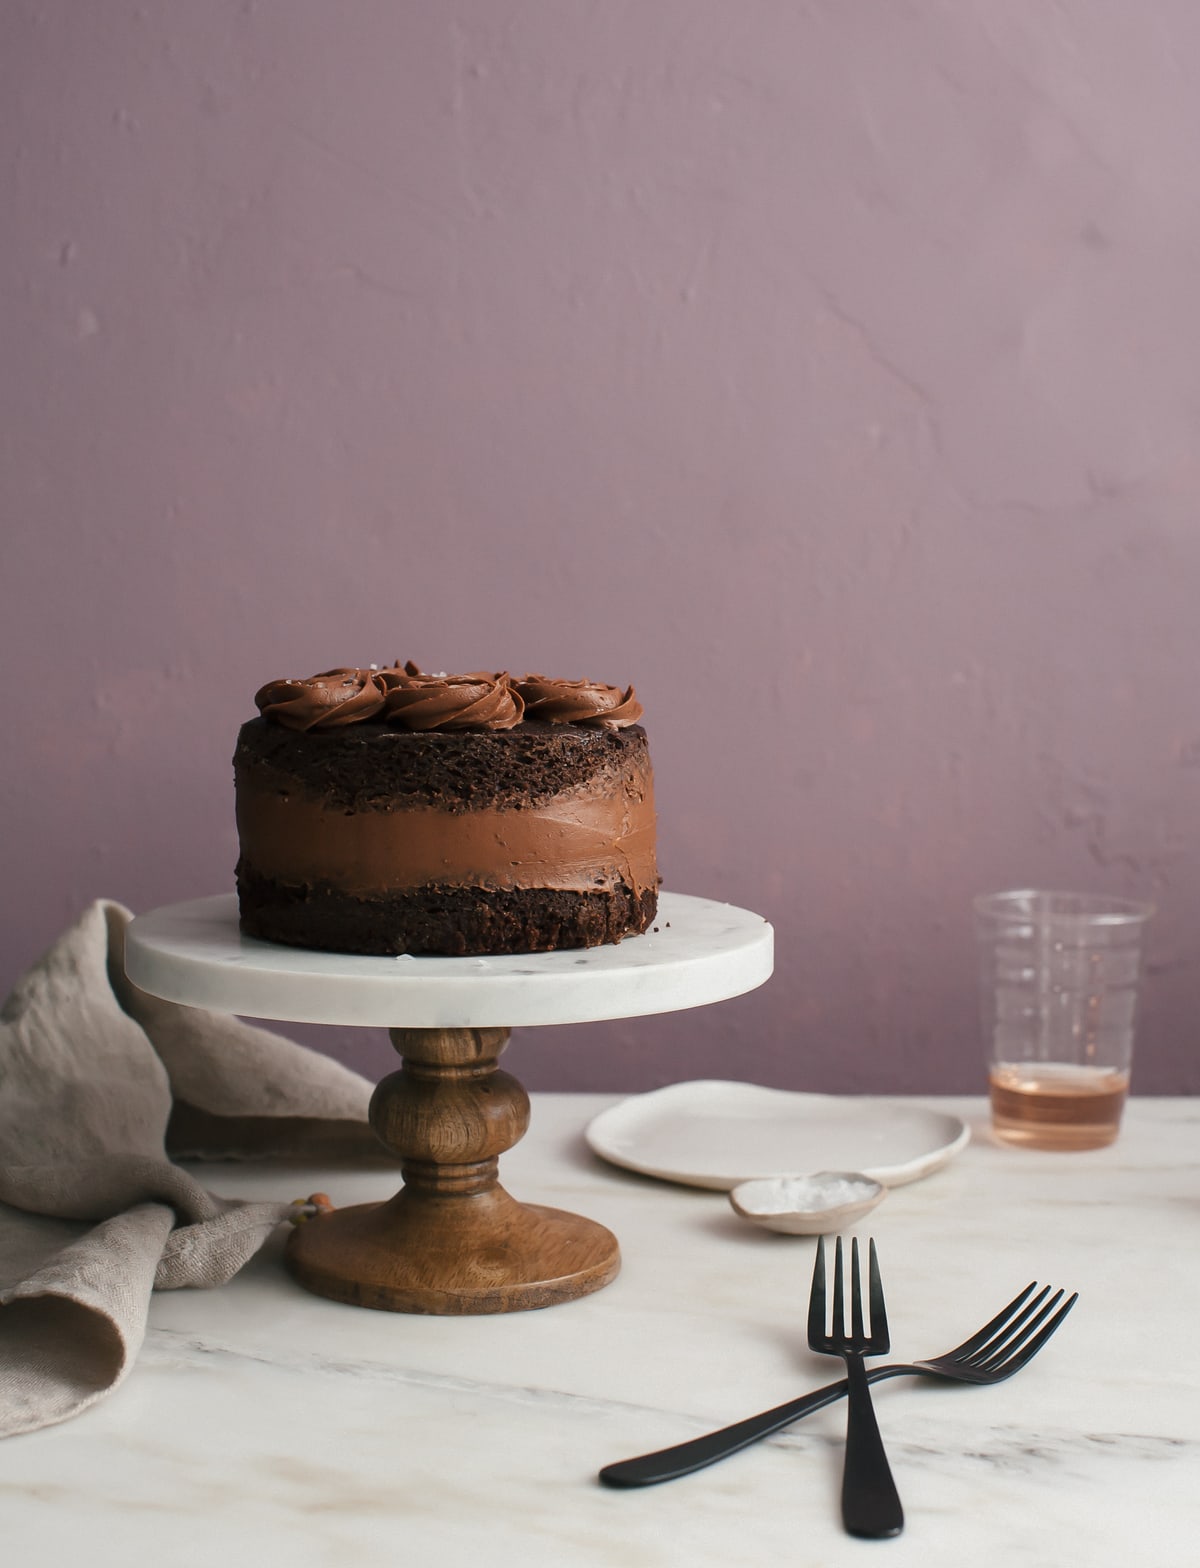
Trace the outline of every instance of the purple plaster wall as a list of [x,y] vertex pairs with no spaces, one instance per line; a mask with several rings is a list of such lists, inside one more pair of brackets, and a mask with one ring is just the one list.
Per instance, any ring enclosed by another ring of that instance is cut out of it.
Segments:
[[[435,668],[513,667],[638,684],[659,775],[662,863],[669,887],[754,907],[777,925],[777,976],[755,996],[677,1017],[523,1033],[511,1064],[531,1086],[627,1089],[711,1074],[829,1090],[967,1090],[980,1087],[969,898],[977,890],[1036,882],[1156,898],[1136,1088],[1200,1092],[1200,316],[1200,10],[1189,0],[856,3],[783,0],[442,0],[206,0],[10,0],[0,13],[3,616],[5,851],[0,989],[96,894],[144,907],[230,887],[235,850],[229,754],[261,681],[341,663],[413,657]],[[374,1072],[392,1060],[382,1036],[308,1033]]]

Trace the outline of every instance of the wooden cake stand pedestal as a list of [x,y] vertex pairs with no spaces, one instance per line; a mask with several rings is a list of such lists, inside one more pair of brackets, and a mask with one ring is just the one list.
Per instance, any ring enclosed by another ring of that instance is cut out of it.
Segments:
[[705,1005],[750,991],[771,976],[774,931],[761,917],[732,906],[664,892],[653,931],[612,946],[552,953],[472,958],[363,957],[286,948],[241,936],[235,895],[222,895],[161,908],[133,921],[126,935],[126,968],[132,982],[155,996],[209,1010],[290,1021],[388,1027],[402,1066],[380,1082],[371,1100],[370,1125],[399,1162],[404,1186],[387,1201],[332,1211],[296,1228],[288,1244],[287,1264],[301,1284],[318,1294],[362,1307],[436,1314],[473,1314],[531,1309],[574,1299],[610,1283],[621,1265],[617,1240],[604,1226],[572,1213],[517,1201],[498,1183],[498,1157],[521,1139],[529,1123],[529,1098],[520,1083],[497,1065],[512,1027],[633,1017]]

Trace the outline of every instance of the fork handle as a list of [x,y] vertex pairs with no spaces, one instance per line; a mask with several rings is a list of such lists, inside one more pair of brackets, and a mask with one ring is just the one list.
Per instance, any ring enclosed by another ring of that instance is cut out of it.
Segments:
[[694,1472],[725,1458],[782,1429],[799,1419],[834,1402],[846,1392],[848,1382],[844,1379],[697,1438],[653,1452],[605,1466],[599,1473],[600,1482],[615,1488],[633,1488],[665,1482]]
[[846,1355],[848,1394],[847,1432],[842,1494],[842,1517],[847,1532],[856,1536],[876,1539],[894,1537],[902,1531],[904,1519],[901,1503],[889,1466],[871,1400],[867,1370],[860,1355]]
[[[697,1438],[605,1466],[599,1473],[599,1479],[607,1486],[624,1489],[658,1484],[691,1474],[732,1455],[785,1428],[800,1419],[833,1403],[847,1392],[848,1382],[844,1379]],[[868,1370],[868,1379],[872,1384],[899,1375],[916,1375],[924,1369],[908,1364],[894,1364]]]

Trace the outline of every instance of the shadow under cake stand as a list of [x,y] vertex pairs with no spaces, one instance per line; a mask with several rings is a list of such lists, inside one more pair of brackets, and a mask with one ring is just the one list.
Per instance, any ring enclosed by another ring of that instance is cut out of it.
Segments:
[[580,1297],[609,1283],[620,1269],[618,1242],[608,1229],[580,1215],[514,1200],[498,1182],[498,1157],[522,1138],[529,1124],[529,1098],[519,1081],[496,1065],[512,1027],[635,1017],[707,1005],[753,990],[769,978],[773,965],[773,929],[762,917],[731,905],[663,892],[653,929],[616,945],[549,953],[478,957],[373,957],[309,951],[257,941],[240,934],[236,895],[219,895],[160,908],[134,920],[126,933],[126,968],[131,981],[154,996],[214,1011],[295,1022],[388,1027],[402,1067],[382,1079],[372,1097],[369,1121],[383,1144],[399,1158],[404,1186],[391,1200],[332,1211],[294,1229],[286,1251],[290,1272],[310,1291],[342,1302],[386,1310],[440,1314],[494,1313],[542,1307]]

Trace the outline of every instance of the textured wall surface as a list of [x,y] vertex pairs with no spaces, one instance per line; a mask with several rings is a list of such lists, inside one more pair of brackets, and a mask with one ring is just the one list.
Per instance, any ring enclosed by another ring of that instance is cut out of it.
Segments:
[[[807,1088],[936,1091],[980,1086],[969,896],[1033,882],[1148,896],[1156,901],[1136,1089],[1200,1091],[1200,466],[1200,10],[1191,0],[844,3],[840,0],[443,0],[207,0],[9,0],[0,13],[3,616],[5,826],[0,990],[92,896],[112,895],[139,909],[232,886],[232,739],[265,678],[400,656],[437,668],[510,667],[637,684],[656,758],[667,885],[758,909],[777,925],[778,973],[754,996],[676,1017],[525,1032],[510,1057],[530,1086],[627,1089],[716,1074]],[[382,1037],[311,1033],[373,1072],[392,1059]]]

